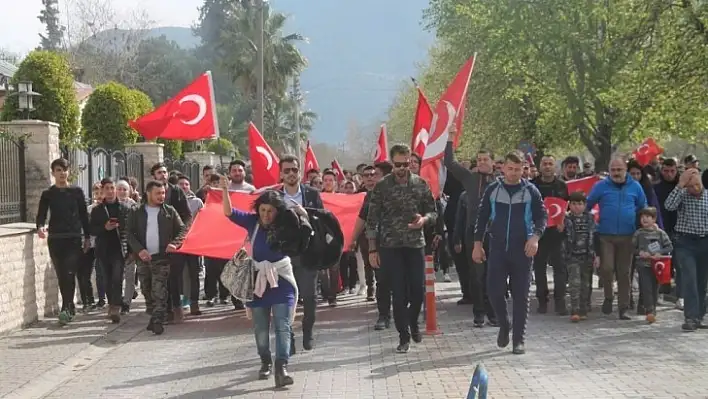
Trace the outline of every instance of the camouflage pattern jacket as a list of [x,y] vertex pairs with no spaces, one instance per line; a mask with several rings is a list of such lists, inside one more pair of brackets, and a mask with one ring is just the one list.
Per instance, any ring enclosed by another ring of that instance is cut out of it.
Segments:
[[434,225],[437,219],[436,206],[431,190],[426,181],[417,175],[409,173],[407,182],[400,184],[395,180],[395,176],[393,173],[386,176],[375,186],[370,195],[366,223],[366,234],[369,239],[379,239],[379,246],[386,248],[425,248],[424,229],[413,230],[408,228],[408,224],[412,222],[415,215],[419,214],[427,218],[427,225]]

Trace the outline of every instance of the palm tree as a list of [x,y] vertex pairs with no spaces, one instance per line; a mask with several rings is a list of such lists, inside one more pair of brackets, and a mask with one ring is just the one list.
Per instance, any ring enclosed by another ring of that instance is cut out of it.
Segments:
[[[230,72],[234,81],[246,97],[252,100],[255,109],[255,99],[257,92],[257,48],[256,43],[258,35],[257,26],[258,10],[249,2],[244,1],[234,5],[232,10],[221,34],[219,53],[227,55],[222,59],[222,66]],[[266,97],[278,96],[286,91],[289,79],[303,70],[306,65],[306,60],[297,47],[296,43],[305,41],[304,37],[299,34],[284,35],[283,31],[287,18],[285,14],[272,12],[268,5],[264,5],[264,82]]]
[[[301,98],[296,100],[291,94],[286,93],[280,97],[269,97],[265,103],[264,115],[265,131],[263,133],[266,140],[273,143],[278,143],[285,148],[291,148],[299,142],[306,140],[314,125],[318,117],[313,111],[304,108],[304,104]],[[300,128],[298,133],[295,125],[296,115],[296,110],[299,114],[299,118]]]

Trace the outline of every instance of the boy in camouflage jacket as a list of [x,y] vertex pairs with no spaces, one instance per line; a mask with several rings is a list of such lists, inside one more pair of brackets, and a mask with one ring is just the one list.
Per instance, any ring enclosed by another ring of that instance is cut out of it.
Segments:
[[571,302],[571,321],[576,322],[580,320],[584,320],[587,316],[591,293],[591,285],[596,252],[594,246],[595,223],[593,215],[585,210],[586,202],[585,194],[581,192],[575,192],[569,195],[569,209],[564,220],[563,231],[565,235],[564,246],[564,252],[568,273],[569,290]]

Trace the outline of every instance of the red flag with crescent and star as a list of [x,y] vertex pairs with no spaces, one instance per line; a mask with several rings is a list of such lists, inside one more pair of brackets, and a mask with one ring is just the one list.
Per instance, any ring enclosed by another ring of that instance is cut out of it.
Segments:
[[544,205],[546,208],[548,216],[547,223],[547,227],[555,227],[560,225],[564,223],[565,216],[567,207],[567,202],[561,198],[553,197],[546,197],[544,200]]
[[672,276],[671,275],[671,264],[672,256],[661,256],[656,259],[652,259],[652,268],[657,279],[658,284],[662,285],[671,283]]
[[310,144],[309,139],[307,142],[304,161],[305,167],[303,173],[307,173],[312,170],[319,170],[319,165],[314,152]]
[[385,124],[382,124],[380,130],[377,142],[377,144],[374,156],[374,163],[388,161],[388,146],[386,126]]
[[337,176],[337,179],[338,183],[344,182],[345,178],[343,169],[337,160],[336,159],[331,162],[331,165],[332,169]]
[[[179,251],[181,253],[224,259],[230,259],[239,250],[245,239],[247,232],[224,216],[222,206],[222,190],[208,190],[205,205],[196,215]],[[321,193],[321,197],[325,208],[334,214],[341,226],[344,236],[345,248],[349,248],[355,238],[352,234],[366,193],[353,194]],[[229,192],[230,197],[233,208],[250,212],[254,201],[260,193],[256,191],[252,194],[240,192]],[[276,185],[273,189],[280,189]]]
[[435,198],[439,198],[442,194],[446,179],[447,171],[442,163],[442,159],[448,139],[450,126],[455,123],[457,131],[454,141],[454,147],[457,147],[462,130],[462,124],[464,116],[467,90],[476,59],[476,53],[463,65],[438,102],[433,115],[430,127],[430,136],[426,145],[420,171],[420,176],[427,181]]
[[654,159],[659,155],[663,153],[663,148],[657,144],[653,138],[648,138],[633,152],[633,156],[638,163],[642,166],[646,166]]
[[418,95],[418,100],[415,115],[411,143],[411,150],[422,158],[424,155],[429,137],[429,132],[433,117],[433,112],[426,97],[420,88],[421,87],[417,87]]
[[274,185],[280,183],[280,178],[279,159],[252,122],[248,125],[249,151],[249,155],[251,162],[251,167],[253,175],[253,185],[257,188]]
[[159,138],[173,140],[195,141],[214,138],[219,136],[218,125],[211,72],[207,71],[200,76],[173,97],[165,102],[153,111],[127,123],[147,140],[153,140]]

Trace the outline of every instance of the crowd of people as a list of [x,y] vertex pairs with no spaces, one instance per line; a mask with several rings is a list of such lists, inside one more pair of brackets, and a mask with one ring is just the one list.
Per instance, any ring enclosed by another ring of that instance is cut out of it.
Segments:
[[[246,309],[253,322],[257,350],[262,362],[259,379],[274,377],[277,387],[294,383],[285,368],[297,345],[293,325],[296,306],[302,306],[302,348],[313,350],[316,309],[320,300],[335,308],[339,294],[357,294],[378,305],[374,330],[389,329],[392,317],[400,338],[396,351],[403,354],[423,339],[418,321],[424,298],[424,256],[433,255],[445,281],[450,281],[449,269],[454,263],[459,279],[461,295],[458,305],[470,305],[474,327],[499,327],[497,343],[501,348],[513,344],[512,353],[524,354],[530,285],[536,283],[537,313],[554,312],[575,322],[583,321],[592,310],[592,276],[597,272],[604,297],[601,312],[612,315],[617,281],[616,307],[619,320],[629,320],[632,308],[653,324],[660,293],[675,298],[675,307],[684,311],[683,331],[705,329],[706,300],[708,240],[708,199],[695,157],[689,156],[681,163],[672,158],[658,158],[645,167],[630,159],[614,158],[589,192],[569,192],[567,182],[596,175],[591,166],[572,156],[559,161],[546,153],[535,163],[515,150],[496,160],[490,151],[479,151],[473,161],[456,161],[451,140],[443,154],[447,175],[443,196],[436,200],[427,182],[419,176],[421,159],[404,144],[390,147],[389,161],[358,165],[354,171],[345,171],[342,180],[333,169],[302,171],[299,158],[287,155],[280,158],[281,187],[259,193],[251,210],[233,209],[228,192],[254,193],[244,161],[236,160],[230,163],[227,176],[219,175],[213,166],[204,166],[201,187],[192,187],[190,178],[156,163],[143,193],[134,178],[103,179],[93,186],[93,202],[87,206],[82,189],[69,185],[69,162],[59,158],[50,165],[56,183],[42,194],[37,219],[38,235],[47,239],[62,298],[60,324],[70,323],[76,315],[74,300],[77,279],[81,304],[85,310],[107,306],[107,317],[117,323],[129,311],[140,287],[150,319],[147,329],[160,336],[168,323],[180,323],[188,314],[200,316],[200,300],[208,307],[231,302],[236,310]],[[209,190],[221,190],[224,216],[248,231],[257,278],[254,300],[244,303],[234,298],[219,278],[227,260],[176,253],[195,215],[202,209]],[[367,193],[353,231],[354,242],[344,250],[339,263],[323,271],[303,263],[304,237],[312,230],[306,209],[324,209],[320,192]],[[671,256],[675,284],[658,287],[652,264],[657,258]],[[551,196],[568,202],[568,209],[562,223],[549,227],[545,200]],[[269,347],[270,323],[276,332],[275,363]],[[640,294],[635,302],[632,285],[636,274]],[[92,272],[96,271],[97,302],[93,299]],[[547,269],[552,266],[553,290],[548,287]],[[204,297],[200,297],[200,275],[204,273]],[[507,311],[507,298],[513,298],[512,312]],[[600,207],[597,224],[591,209]]]

